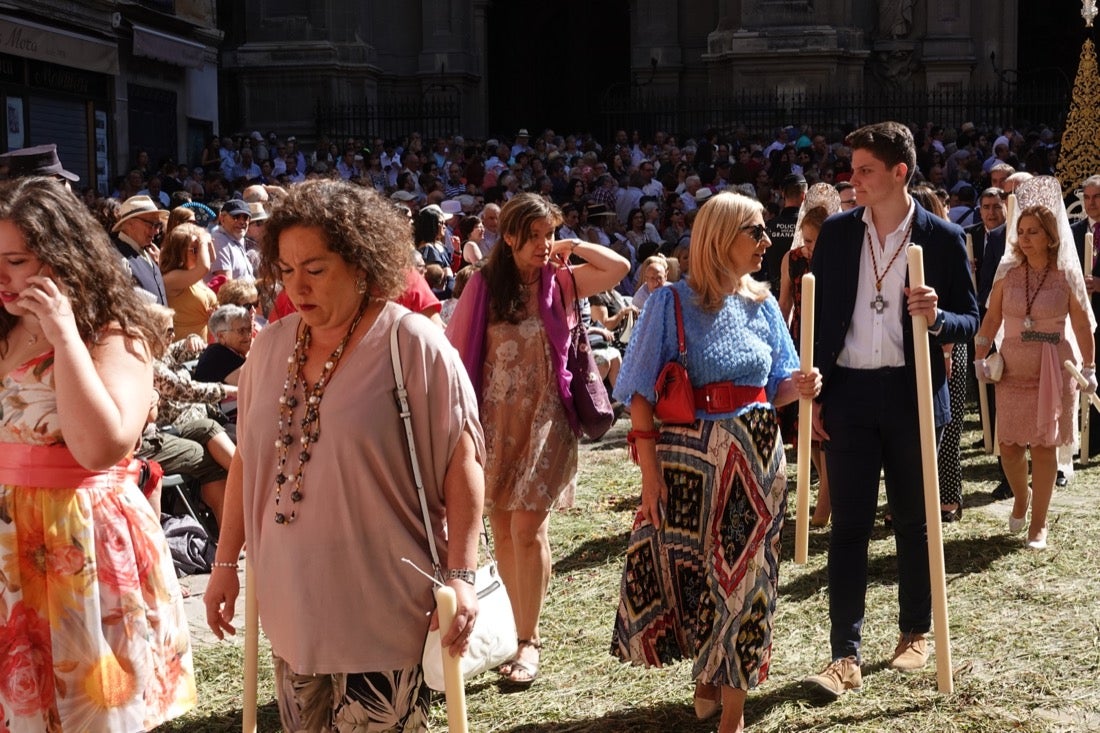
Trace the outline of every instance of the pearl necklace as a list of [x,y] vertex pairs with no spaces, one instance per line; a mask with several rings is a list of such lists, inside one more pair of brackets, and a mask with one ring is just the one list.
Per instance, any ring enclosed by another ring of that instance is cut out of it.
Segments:
[[[276,511],[274,517],[275,524],[290,524],[297,518],[297,504],[303,499],[302,480],[305,466],[311,458],[310,447],[320,438],[319,407],[328,383],[341,360],[350,337],[364,316],[367,304],[365,300],[345,335],[323,366],[322,373],[310,390],[301,373],[308,356],[312,333],[306,324],[296,342],[294,352],[288,359],[288,368],[282,394],[279,399],[280,409],[278,434],[275,445],[278,452],[275,494]],[[301,429],[299,461],[292,476],[287,475],[286,468],[290,447],[295,441],[291,433],[294,411],[299,403],[293,393],[299,381],[303,384],[306,405],[304,414],[299,424]],[[288,482],[291,486],[290,497],[292,503],[289,515],[280,509],[283,488]]]

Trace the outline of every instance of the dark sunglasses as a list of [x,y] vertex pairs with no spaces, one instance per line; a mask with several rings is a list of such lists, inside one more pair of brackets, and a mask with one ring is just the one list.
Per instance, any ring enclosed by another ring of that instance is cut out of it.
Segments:
[[242,303],[242,307],[249,310],[254,310],[259,308],[259,302],[250,302],[248,303]]
[[749,225],[741,227],[740,230],[749,232],[751,237],[753,238],[755,242],[760,243],[767,235],[765,224],[756,224],[754,225]]

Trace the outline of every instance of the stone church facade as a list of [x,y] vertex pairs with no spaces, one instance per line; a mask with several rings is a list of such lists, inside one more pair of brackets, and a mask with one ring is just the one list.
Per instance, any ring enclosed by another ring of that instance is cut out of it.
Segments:
[[[585,22],[585,3],[601,5],[622,21],[610,24],[607,33],[628,32],[629,59],[600,58],[598,42],[588,67],[616,65],[622,86],[660,95],[715,94],[733,89],[794,94],[823,88],[850,91],[885,89],[958,90],[997,83],[997,66],[1015,66],[1019,0],[585,0],[553,4]],[[503,78],[522,70],[522,55],[504,59],[494,48],[514,46],[518,54],[535,51],[550,53],[577,30],[558,15],[550,27],[539,27],[547,5],[527,0],[244,0],[219,4],[219,26],[227,33],[220,60],[224,126],[310,135],[318,103],[384,104],[387,99],[446,95],[459,100],[458,129],[472,136],[494,134],[501,125],[490,118],[490,91],[497,95]],[[514,35],[514,43],[493,44],[489,34],[493,16],[506,2],[513,27],[496,28],[495,32]],[[545,84],[546,95],[570,83],[569,73],[532,83]],[[599,106],[595,96],[580,103]]]

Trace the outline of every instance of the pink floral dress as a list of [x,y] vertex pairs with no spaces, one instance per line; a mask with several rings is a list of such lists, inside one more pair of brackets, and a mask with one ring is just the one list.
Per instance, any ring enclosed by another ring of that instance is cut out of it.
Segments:
[[52,353],[44,354],[15,369],[0,382],[0,732],[146,731],[190,709],[197,699],[183,600],[158,518],[134,481],[135,472],[127,460],[107,472],[90,472],[80,467],[63,447],[54,392]]

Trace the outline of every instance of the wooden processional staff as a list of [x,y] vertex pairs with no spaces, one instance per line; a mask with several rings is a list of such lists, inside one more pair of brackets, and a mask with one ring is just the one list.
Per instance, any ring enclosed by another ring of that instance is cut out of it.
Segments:
[[[932,599],[938,688],[941,693],[949,694],[953,692],[950,637],[947,605],[945,565],[943,547],[931,374],[931,362],[927,319],[922,316],[912,316],[920,433],[930,579]],[[910,288],[918,288],[925,284],[923,249],[918,245],[911,245],[907,252]]]

